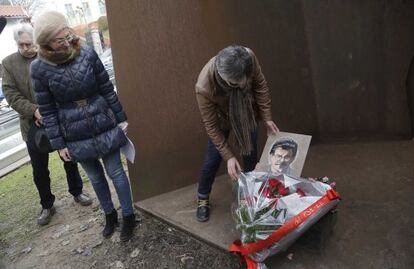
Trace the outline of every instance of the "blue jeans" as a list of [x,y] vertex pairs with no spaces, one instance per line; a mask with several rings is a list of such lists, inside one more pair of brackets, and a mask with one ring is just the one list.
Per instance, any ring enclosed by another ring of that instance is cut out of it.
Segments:
[[[222,160],[222,158],[219,152],[216,148],[212,141],[209,138],[207,151],[207,155],[203,164],[200,175],[198,185],[198,197],[202,199],[208,198],[212,188],[216,175],[218,169]],[[257,163],[257,129],[252,134],[251,139],[252,137],[253,149],[249,155],[243,156],[243,172],[248,172],[254,170]],[[226,140],[229,136],[229,131],[224,132]]]
[[[107,174],[111,179],[116,190],[122,209],[122,215],[125,217],[133,214],[133,210],[129,180],[123,168],[120,156],[120,151],[118,150],[103,157],[102,160]],[[101,162],[98,160],[89,161],[81,162],[83,168],[87,174],[91,182],[103,210],[107,214],[111,213],[114,209],[110,191]]]

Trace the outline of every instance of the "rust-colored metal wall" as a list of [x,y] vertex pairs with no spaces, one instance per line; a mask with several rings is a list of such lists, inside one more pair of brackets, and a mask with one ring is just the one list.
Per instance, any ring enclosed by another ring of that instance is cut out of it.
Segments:
[[316,102],[318,106],[318,121],[322,138],[337,137],[386,137],[407,136],[411,133],[406,89],[405,83],[410,61],[414,52],[414,1],[381,1],[303,1],[303,12],[305,19],[305,25],[311,60]]
[[272,98],[272,111],[275,122],[284,131],[304,133],[323,138],[334,136],[352,137],[361,134],[408,135],[410,131],[409,115],[404,85],[413,48],[414,36],[410,30],[414,22],[413,8],[409,1],[331,1],[268,0],[262,1],[236,0],[186,0],[174,1],[152,0],[106,0],[116,76],[121,100],[129,116],[129,133],[136,145],[137,159],[135,165],[129,165],[130,174],[135,201],[184,186],[196,182],[206,148],[207,137],[202,125],[195,99],[194,86],[199,72],[205,63],[221,49],[229,44],[240,44],[252,48],[257,54],[271,90]]

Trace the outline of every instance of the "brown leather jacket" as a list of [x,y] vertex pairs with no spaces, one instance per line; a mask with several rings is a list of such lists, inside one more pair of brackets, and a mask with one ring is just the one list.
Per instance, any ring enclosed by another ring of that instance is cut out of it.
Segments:
[[[214,56],[203,68],[199,75],[195,88],[197,100],[202,119],[208,135],[220,153],[223,159],[226,161],[234,156],[233,152],[224,135],[224,130],[229,130],[230,126],[228,118],[229,102],[229,97],[221,91],[217,90],[217,86],[214,78],[215,66],[214,64],[215,58]],[[253,74],[248,83],[248,87],[252,89],[255,102],[254,108],[257,120],[272,121],[271,112],[271,100],[269,90],[264,76],[261,70],[260,65],[256,57],[249,48],[248,50],[253,59]]]

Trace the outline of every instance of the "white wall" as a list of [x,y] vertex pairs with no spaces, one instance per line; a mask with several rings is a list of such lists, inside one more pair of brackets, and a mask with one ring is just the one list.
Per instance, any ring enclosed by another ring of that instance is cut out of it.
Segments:
[[13,19],[7,18],[7,24],[6,26],[0,35],[0,62],[7,56],[17,51],[17,46],[14,40],[13,33],[13,28],[19,23],[20,19]]

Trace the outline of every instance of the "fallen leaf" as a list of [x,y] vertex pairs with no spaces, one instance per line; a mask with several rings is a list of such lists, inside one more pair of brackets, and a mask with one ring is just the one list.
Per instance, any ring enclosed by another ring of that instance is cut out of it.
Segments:
[[182,263],[184,263],[188,260],[191,259],[195,259],[193,257],[189,256],[185,256],[180,259]]
[[55,239],[59,238],[65,233],[68,231],[69,231],[70,226],[68,225],[62,225],[60,226],[59,226],[57,230],[56,231],[56,232],[52,237]]
[[94,222],[98,222],[96,221],[100,218],[96,217],[94,218],[92,218],[88,220],[88,223]]
[[88,256],[92,255],[92,250],[90,248],[86,248],[82,253],[83,256]]
[[131,258],[134,258],[138,256],[140,251],[137,247],[130,255]]
[[112,236],[111,239],[112,242],[115,243],[119,243],[120,241],[120,240],[119,236]]
[[25,254],[29,253],[33,250],[32,249],[30,246],[26,248],[21,251],[22,255],[24,253]]
[[95,248],[103,244],[103,240],[101,240],[92,245],[92,248]]
[[115,262],[110,264],[110,268],[121,269],[125,268],[124,267],[123,263],[121,261],[117,261]]
[[73,249],[72,252],[74,254],[80,254],[84,251],[83,248],[79,247],[77,249]]
[[89,229],[89,224],[84,224],[80,226],[80,232],[82,232],[88,229]]

